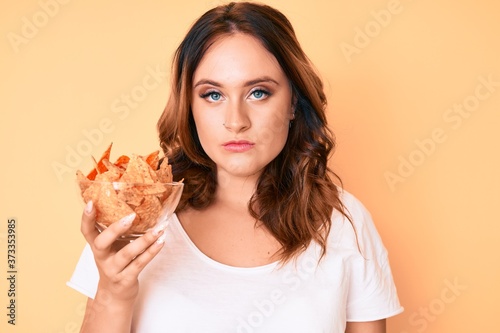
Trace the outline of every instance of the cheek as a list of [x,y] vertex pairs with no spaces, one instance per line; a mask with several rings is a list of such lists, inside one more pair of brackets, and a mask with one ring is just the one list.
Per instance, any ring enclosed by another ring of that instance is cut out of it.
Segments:
[[289,123],[289,119],[285,116],[281,115],[268,118],[264,122],[260,124],[259,128],[260,128],[257,138],[258,142],[268,147],[273,150],[281,150],[285,143],[288,135]]
[[208,154],[212,143],[214,142],[216,137],[216,132],[220,129],[217,127],[222,127],[222,123],[217,126],[218,122],[218,119],[209,113],[199,112],[193,112],[193,116],[196,128],[197,134],[203,149]]
[[259,128],[263,131],[269,133],[273,133],[274,135],[279,137],[288,133],[288,129],[290,118],[289,113],[288,115],[288,110],[279,105],[275,105],[271,110],[274,109],[274,112],[270,112],[267,109],[267,116],[263,117],[259,121]]

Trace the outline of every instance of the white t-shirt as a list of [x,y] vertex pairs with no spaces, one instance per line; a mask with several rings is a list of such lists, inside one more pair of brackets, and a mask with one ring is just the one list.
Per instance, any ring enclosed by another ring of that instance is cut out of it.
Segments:
[[[250,268],[233,267],[217,262],[203,254],[189,238],[174,214],[166,230],[166,243],[162,250],[140,274],[140,290],[133,317],[132,332],[145,333],[165,332],[222,333],[305,333],[344,333],[346,321],[370,321],[390,317],[403,311],[398,299],[389,264],[387,254],[368,212],[355,197],[344,191],[341,198],[353,220],[361,250],[360,254],[353,227],[341,214],[335,211],[332,216],[332,227],[328,242],[327,254],[317,265],[321,247],[314,242],[297,259],[281,267],[276,263]],[[68,285],[91,298],[95,297],[99,276],[89,245],[84,250],[73,275]]]

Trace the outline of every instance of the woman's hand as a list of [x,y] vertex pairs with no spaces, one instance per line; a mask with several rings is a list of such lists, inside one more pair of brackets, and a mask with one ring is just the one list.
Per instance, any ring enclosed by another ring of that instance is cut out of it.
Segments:
[[[157,232],[151,231],[131,242],[117,241],[118,237],[124,234],[130,227],[136,215],[131,214],[112,224],[100,233],[95,226],[95,220],[96,212],[91,201],[89,201],[82,216],[81,231],[92,250],[99,273],[99,282],[95,300],[89,300],[82,330],[91,332],[96,327],[101,331],[112,332],[129,332],[134,302],[138,294],[139,286],[138,278],[139,274],[144,268],[159,252],[163,246],[162,231]],[[106,325],[111,325],[109,330],[103,330]],[[115,315],[119,313],[119,320]]]

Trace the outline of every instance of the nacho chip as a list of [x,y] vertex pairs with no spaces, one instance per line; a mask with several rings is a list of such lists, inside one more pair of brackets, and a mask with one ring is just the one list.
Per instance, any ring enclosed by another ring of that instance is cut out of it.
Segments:
[[102,162],[104,159],[109,160],[111,150],[112,146],[112,142],[103,154],[100,159],[96,164],[95,168],[87,175],[87,179],[94,180],[98,173],[102,173],[106,171],[108,171]]
[[[107,170],[104,174],[109,174],[108,179],[109,177],[109,181],[118,181],[122,176],[125,171],[125,169],[121,167],[117,166],[109,161],[110,160],[104,160],[102,161]],[[97,180],[97,175],[96,178]]]
[[131,207],[123,201],[119,199],[111,183],[100,183],[98,189],[98,200],[94,201],[97,212],[96,220],[102,224],[107,226],[134,212]]
[[77,170],[76,175],[77,181],[80,188],[81,194],[83,194],[88,187],[89,187],[91,183],[83,173],[79,170]]
[[144,198],[144,195],[142,190],[131,184],[131,185],[120,184],[120,189],[118,194],[118,198],[123,201],[130,205],[135,207],[139,206],[142,202]]
[[[159,159],[159,150],[145,156],[134,155],[130,157],[125,155],[121,156],[113,163],[109,160],[112,143],[97,162],[95,160],[95,167],[86,177],[81,171],[77,171],[76,177],[80,187],[81,194],[85,202],[93,200],[97,213],[96,220],[99,225],[106,227],[134,211],[137,215],[128,233],[136,236],[155,226],[159,215],[164,213],[162,206],[165,201],[172,207],[172,203],[178,199],[168,197],[172,194],[172,188],[162,183],[173,183],[172,169],[166,157]],[[175,187],[173,194],[182,189]]]
[[91,200],[95,203],[96,202],[98,201],[100,192],[100,185],[96,183],[91,183],[87,188],[82,194],[85,204],[86,203]]
[[153,196],[145,196],[143,201],[140,206],[135,209],[135,211],[140,218],[140,222],[133,226],[135,231],[140,233],[145,232],[156,225],[158,216],[158,213],[161,209],[161,205],[160,201],[157,197]]
[[147,164],[152,168],[150,169],[156,170],[158,169],[159,161],[159,152],[158,150],[154,152],[143,158]]
[[155,170],[158,177],[159,182],[166,183],[171,183],[173,180],[172,170],[171,165],[168,164],[168,158],[166,157],[165,156],[161,162],[159,169]]
[[128,156],[124,155],[122,155],[116,160],[114,164],[119,167],[126,169],[128,163],[130,159]]
[[134,183],[140,183],[149,184],[154,182],[150,174],[149,168],[150,168],[148,164],[139,156],[134,154],[130,159],[129,164],[128,162],[127,167],[120,180],[121,182]]

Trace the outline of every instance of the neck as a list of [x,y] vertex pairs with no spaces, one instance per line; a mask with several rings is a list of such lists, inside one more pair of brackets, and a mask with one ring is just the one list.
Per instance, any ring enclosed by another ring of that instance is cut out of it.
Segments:
[[253,194],[254,194],[258,178],[258,175],[254,175],[245,177],[240,177],[228,174],[224,172],[218,172],[218,185],[217,187],[215,204],[235,210],[244,212],[248,212],[248,203]]

